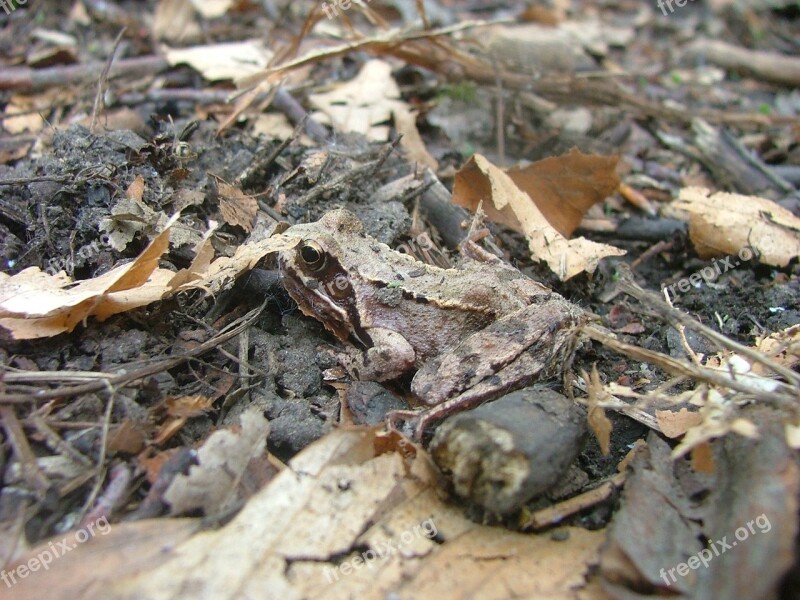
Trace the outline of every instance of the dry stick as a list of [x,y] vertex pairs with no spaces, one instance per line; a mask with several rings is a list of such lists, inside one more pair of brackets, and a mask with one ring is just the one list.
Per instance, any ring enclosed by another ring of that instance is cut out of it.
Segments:
[[259,307],[249,312],[242,318],[237,326],[224,333],[220,334],[179,357],[161,361],[150,366],[128,373],[122,373],[98,381],[76,386],[64,386],[56,389],[42,390],[27,394],[0,394],[0,405],[7,404],[19,404],[70,397],[77,395],[97,392],[102,390],[126,385],[149,376],[175,367],[222,344],[240,333],[254,321],[266,305],[266,302]]
[[[96,79],[97,72],[104,68],[105,64],[101,62],[91,62],[83,64],[55,67],[44,69],[32,69],[28,67],[13,67],[0,69],[0,90],[37,91],[56,86],[70,86]],[[138,77],[153,74],[171,67],[164,57],[154,56],[146,56],[117,61],[110,67],[109,77],[126,76]]]
[[123,27],[117,36],[114,43],[108,60],[98,79],[97,87],[90,124],[90,132],[94,133],[95,129],[97,116],[104,106],[103,97],[104,94],[103,89],[107,83],[108,75],[123,35],[127,28]]
[[761,364],[776,373],[781,375],[794,386],[800,388],[800,375],[767,357],[763,353],[743,345],[700,323],[689,315],[670,306],[657,295],[643,289],[634,282],[629,270],[620,268],[621,276],[618,287],[644,304],[654,308],[667,318],[672,324],[679,323],[727,349],[743,355]]
[[14,452],[21,466],[21,475],[33,489],[37,490],[40,496],[44,497],[50,487],[50,483],[37,464],[36,457],[31,448],[16,415],[14,407],[8,406],[0,406],[0,419],[2,419],[3,428]]
[[684,51],[684,59],[698,58],[726,69],[743,72],[755,78],[790,86],[800,86],[800,58],[776,53],[751,50],[716,40],[700,39],[690,44]]
[[595,488],[547,508],[534,512],[519,528],[524,531],[539,529],[548,526],[557,525],[570,516],[580,511],[595,505],[611,497],[613,493],[624,485],[626,477],[626,473],[619,473]]
[[[705,381],[717,386],[726,387],[759,398],[769,400],[781,407],[798,408],[797,398],[791,394],[797,392],[789,388],[786,395],[767,391],[748,385],[741,381],[724,376],[718,371],[684,362],[663,354],[620,341],[610,331],[590,325],[582,328],[582,332],[590,338],[619,353],[657,366],[673,374],[685,376]],[[785,384],[777,383],[781,387],[786,388]]]

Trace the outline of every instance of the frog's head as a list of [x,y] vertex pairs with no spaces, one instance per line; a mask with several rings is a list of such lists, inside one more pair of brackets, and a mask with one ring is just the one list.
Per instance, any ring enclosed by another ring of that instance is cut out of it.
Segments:
[[342,208],[328,213],[315,223],[295,225],[284,231],[286,236],[297,236],[300,240],[297,245],[280,253],[278,257],[278,264],[285,288],[304,314],[315,318],[342,341],[353,340],[369,346],[369,337],[360,327],[353,281],[359,277],[355,267],[345,255],[348,250],[352,250],[352,242],[356,237],[363,238],[363,226],[356,216]]

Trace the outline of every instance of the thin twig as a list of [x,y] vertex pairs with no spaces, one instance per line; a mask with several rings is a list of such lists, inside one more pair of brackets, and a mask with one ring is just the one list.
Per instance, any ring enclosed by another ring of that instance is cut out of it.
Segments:
[[266,304],[266,302],[258,308],[251,311],[241,319],[237,325],[178,357],[161,361],[144,368],[130,372],[123,372],[100,380],[77,386],[62,386],[54,389],[42,390],[26,394],[0,394],[0,404],[21,404],[46,400],[61,399],[78,395],[97,392],[110,387],[114,388],[127,385],[152,375],[175,367],[222,344],[238,335],[256,319]]
[[104,89],[103,89],[107,82],[110,69],[114,61],[115,56],[123,35],[127,28],[123,27],[116,38],[109,58],[105,66],[100,75],[97,86],[97,90],[94,102],[90,125],[90,131],[94,134],[98,112],[102,110],[104,103],[103,101]]

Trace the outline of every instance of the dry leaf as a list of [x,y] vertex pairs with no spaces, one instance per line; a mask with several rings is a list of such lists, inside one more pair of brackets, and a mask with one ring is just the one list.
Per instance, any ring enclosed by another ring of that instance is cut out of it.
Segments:
[[[584,216],[591,206],[601,202],[619,187],[620,181],[616,173],[617,157],[581,153],[578,149],[574,148],[564,155],[544,159],[526,167],[508,169],[507,173],[517,186],[531,198],[547,221],[563,236],[569,237],[580,224]],[[517,220],[517,226],[512,228],[522,231]]]
[[220,211],[225,222],[231,225],[237,225],[243,228],[248,233],[252,230],[253,222],[258,211],[258,203],[254,197],[244,194],[240,189],[219,180],[218,185],[220,204]]
[[800,219],[786,209],[771,201],[760,197],[720,192],[712,194],[705,188],[683,188],[671,208],[689,213],[689,234],[699,256],[704,259],[730,255],[735,265],[756,255],[760,263],[783,267],[800,254]]
[[177,475],[165,493],[164,498],[171,506],[171,514],[181,514],[200,508],[208,515],[219,514],[243,499],[237,489],[244,472],[251,460],[263,456],[270,424],[264,417],[261,410],[252,409],[240,416],[241,428],[238,432],[224,429],[218,430],[212,434],[198,451],[198,465],[192,466],[188,475]]
[[132,200],[138,203],[142,203],[143,195],[145,188],[145,184],[144,180],[141,175],[137,175],[134,180],[129,186],[126,191],[126,197],[130,200]]
[[[15,590],[20,600],[46,597],[53,600],[93,596],[85,590],[101,590],[104,600],[135,598],[162,600],[183,597],[190,588],[193,597],[218,599],[249,598],[278,597],[288,599],[310,598],[465,597],[495,599],[512,597],[563,600],[605,598],[599,591],[591,592],[586,583],[605,537],[604,532],[572,527],[558,528],[562,536],[524,534],[474,523],[464,516],[462,508],[443,501],[437,492],[437,476],[425,454],[408,460],[396,452],[377,453],[376,432],[337,429],[300,453],[229,522],[217,528],[205,530],[188,539],[173,535],[177,523],[193,522],[186,519],[160,519],[157,523],[164,528],[164,538],[142,538],[150,522],[114,524],[108,535],[79,546]],[[159,548],[157,560],[153,560],[153,547]]]
[[400,144],[411,159],[435,170],[439,165],[427,151],[416,127],[416,119],[414,114],[406,103],[401,100],[400,90],[391,74],[392,67],[388,62],[375,59],[367,62],[353,80],[339,85],[329,92],[309,95],[310,104],[324,114],[314,114],[317,119],[326,122],[330,122],[337,131],[361,133],[374,141],[386,141],[389,137],[389,121],[394,117],[396,128],[403,135]]
[[708,441],[693,448],[691,454],[692,467],[697,473],[711,474],[715,471],[715,464],[712,447]]
[[[756,349],[769,357],[775,362],[787,368],[794,368],[800,361],[800,324],[789,327],[781,331],[770,334],[764,337],[757,337]],[[768,369],[759,363],[753,364],[753,372],[760,375],[764,375],[769,373]]]
[[196,9],[204,18],[209,19],[220,17],[226,14],[228,10],[232,7],[236,0],[191,0]]
[[606,415],[604,410],[600,405],[603,396],[607,395],[600,380],[596,365],[594,365],[590,376],[583,370],[582,375],[588,386],[587,393],[587,403],[589,408],[587,418],[589,425],[596,437],[600,446],[602,453],[607,456],[610,451],[610,436],[613,429],[613,425]]
[[[198,37],[201,29],[195,20],[195,8],[190,0],[160,0],[156,8],[152,26],[152,34],[157,40],[177,43]],[[207,5],[211,2],[203,2],[202,5]]]
[[257,73],[265,68],[273,56],[272,51],[266,48],[260,40],[247,41],[199,46],[175,49],[166,49],[165,56],[170,65],[187,64],[202,74],[207,81],[213,81],[230,79],[234,80]]
[[14,339],[30,339],[48,337],[73,330],[76,325],[94,314],[100,319],[159,300],[166,290],[166,285],[174,274],[170,271],[157,268],[159,259],[168,247],[170,229],[180,215],[175,214],[168,222],[166,227],[135,261],[116,268],[98,277],[75,284],[62,272],[53,276],[43,272],[37,267],[28,268],[13,276],[0,273],[0,325],[9,330]]
[[697,412],[689,412],[686,408],[682,408],[678,413],[666,410],[656,410],[655,414],[662,433],[669,438],[676,438],[682,435],[690,428],[700,424],[703,420],[701,415]]
[[5,116],[2,119],[2,126],[10,135],[18,135],[26,132],[37,133],[43,129],[46,123],[39,112],[38,107],[39,102],[35,98],[31,98],[26,96],[13,96],[8,101],[3,112]]
[[297,237],[289,237],[282,235],[275,235],[255,242],[246,243],[238,247],[233,257],[220,257],[213,261],[204,272],[193,274],[193,279],[189,282],[179,283],[182,278],[176,277],[175,282],[170,284],[170,290],[177,291],[199,288],[214,294],[232,284],[239,275],[251,269],[266,255],[273,252],[279,252],[295,247],[301,240]]
[[[489,218],[516,228],[527,236],[532,258],[545,261],[553,272],[563,281],[583,272],[593,273],[602,257],[623,255],[624,251],[609,245],[596,243],[582,237],[568,240],[550,224],[528,194],[519,187],[512,178],[481,155],[475,154],[456,175],[453,196],[453,202],[474,211],[482,201]],[[527,173],[523,179],[531,183],[533,175]],[[544,169],[551,174],[556,170],[552,165]],[[567,196],[577,197],[580,192],[571,193]]]

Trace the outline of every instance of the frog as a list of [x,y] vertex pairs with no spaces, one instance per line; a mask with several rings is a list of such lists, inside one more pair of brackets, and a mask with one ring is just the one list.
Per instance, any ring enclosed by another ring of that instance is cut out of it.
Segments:
[[367,234],[361,221],[347,209],[335,209],[313,222],[293,225],[282,233],[298,241],[278,254],[277,264],[285,288],[304,315],[315,318],[345,346],[339,361],[353,379],[380,382],[410,380],[410,394],[414,404],[424,410],[394,411],[387,416],[387,423],[396,430],[402,422],[410,421],[417,441],[432,423],[541,380],[563,373],[569,365],[576,346],[576,332],[585,319],[584,311],[545,285],[532,279],[479,244],[486,230],[479,227],[460,244],[461,260],[455,267],[445,268],[421,262],[407,253],[397,251]]

